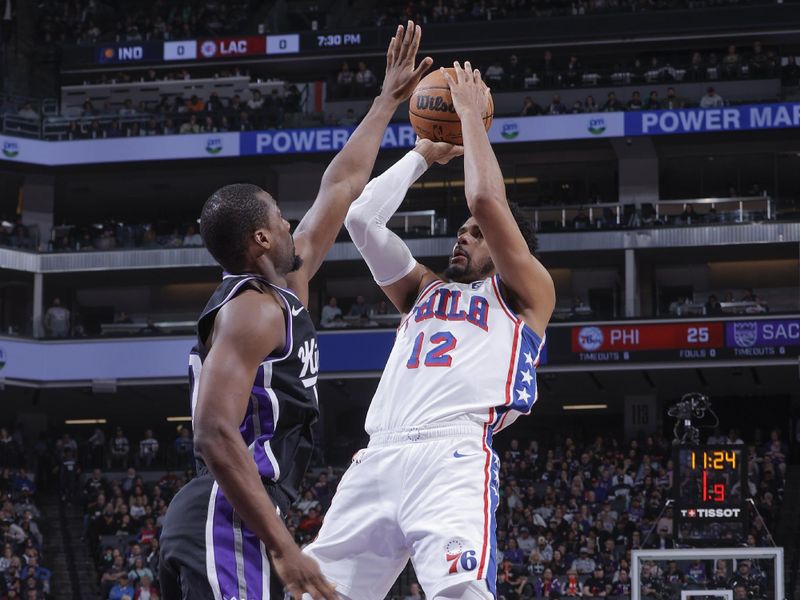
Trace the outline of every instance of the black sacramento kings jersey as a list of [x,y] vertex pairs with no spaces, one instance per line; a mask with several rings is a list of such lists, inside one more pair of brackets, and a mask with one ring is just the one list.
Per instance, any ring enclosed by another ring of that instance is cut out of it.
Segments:
[[[226,275],[204,309],[197,323],[198,342],[191,352],[189,372],[192,392],[192,417],[195,413],[201,369],[209,349],[205,345],[218,310],[242,291],[251,290],[267,293],[275,292],[283,301],[286,324],[286,344],[283,349],[263,358],[253,383],[246,415],[240,425],[241,434],[252,455],[262,479],[277,483],[293,502],[298,496],[298,487],[310,461],[313,443],[312,426],[319,414],[317,396],[318,350],[315,330],[308,312],[300,301],[291,291],[280,288],[255,275]],[[198,473],[207,473],[205,465],[198,459]]]

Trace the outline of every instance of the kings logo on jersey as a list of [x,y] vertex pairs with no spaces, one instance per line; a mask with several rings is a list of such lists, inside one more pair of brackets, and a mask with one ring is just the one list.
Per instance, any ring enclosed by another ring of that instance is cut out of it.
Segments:
[[319,352],[316,339],[312,338],[304,342],[298,349],[298,357],[302,364],[302,368],[299,377],[306,388],[314,386],[317,382],[317,376],[319,365]]
[[465,550],[462,541],[458,539],[452,539],[445,545],[445,560],[449,563],[448,574],[453,574],[472,571],[477,567],[477,556],[475,550],[469,549]]

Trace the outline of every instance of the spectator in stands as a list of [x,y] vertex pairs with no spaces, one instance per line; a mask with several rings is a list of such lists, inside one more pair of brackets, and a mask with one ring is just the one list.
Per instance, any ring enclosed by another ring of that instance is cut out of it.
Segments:
[[521,89],[523,85],[526,74],[523,66],[520,62],[516,54],[512,54],[509,58],[508,64],[505,68],[506,81],[509,89]]
[[200,113],[204,111],[205,107],[205,103],[196,95],[192,95],[190,99],[187,102],[187,106],[188,112],[193,113]]
[[64,338],[68,337],[70,330],[70,321],[71,315],[69,310],[61,305],[60,298],[55,297],[45,314],[44,320],[44,324],[47,335],[56,338]]
[[567,108],[561,101],[560,94],[555,94],[552,98],[551,102],[548,106],[546,110],[546,114],[553,115],[567,114]]
[[141,135],[147,136],[151,136],[160,135],[161,131],[155,118],[151,117],[144,126],[140,130]]
[[286,89],[284,97],[284,109],[286,113],[297,113],[301,111],[301,92],[295,84],[291,84]]
[[667,95],[661,105],[661,109],[680,109],[684,107],[684,102],[680,97],[676,95],[675,90],[672,86],[667,89]]
[[524,101],[521,113],[519,114],[522,116],[538,116],[542,114],[543,110],[541,106],[530,96],[527,96]]
[[104,139],[106,136],[106,134],[98,120],[93,120],[90,124],[86,132],[85,137],[88,139]]
[[418,583],[412,582],[409,587],[409,594],[402,599],[404,600],[422,600],[421,588]]
[[31,120],[39,120],[39,115],[33,107],[31,103],[25,103],[19,110],[17,114],[20,118]]
[[716,295],[712,294],[708,298],[708,300],[705,305],[705,315],[720,315],[725,314],[718,300]]
[[158,335],[163,333],[162,329],[156,324],[152,317],[147,317],[145,326],[138,330],[138,335]]
[[159,600],[160,596],[157,588],[152,583],[152,577],[143,574],[136,585],[136,590],[132,600]]
[[126,597],[132,599],[135,594],[135,587],[131,584],[129,576],[127,572],[122,572],[119,576],[116,583],[111,588],[108,595],[108,600],[122,600]]
[[96,116],[100,113],[95,108],[91,100],[87,99],[83,104],[80,116],[85,117],[91,118]]
[[251,99],[247,103],[247,107],[250,112],[256,112],[261,111],[264,105],[264,100],[262,95],[260,91],[256,89],[252,91],[251,95]]
[[194,457],[193,452],[193,442],[189,430],[185,427],[181,427],[179,434],[173,444],[176,456],[177,467],[181,469],[191,469],[193,466]]
[[205,104],[204,111],[213,115],[217,115],[221,113],[225,108],[221,99],[216,91],[212,91],[208,99]]
[[783,86],[797,86],[800,82],[800,68],[797,64],[795,56],[791,55],[786,58],[786,64],[781,67],[781,78]]
[[738,53],[735,45],[728,45],[727,54],[722,58],[723,74],[726,78],[736,78],[740,76],[741,72],[741,58]]
[[603,567],[598,565],[594,568],[591,576],[584,581],[584,595],[593,598],[603,598],[609,595],[611,587],[610,583],[606,579]]
[[125,436],[121,427],[117,427],[114,438],[112,438],[110,445],[110,464],[111,468],[127,468],[129,460],[130,446],[128,439]]
[[108,126],[106,130],[106,138],[113,138],[122,137],[126,136],[127,129],[122,127],[121,123],[118,119],[114,119]]
[[616,95],[613,91],[608,93],[607,100],[603,106],[602,111],[605,112],[613,112],[620,111],[624,110],[622,103],[617,99]]
[[377,87],[377,79],[373,73],[363,60],[358,63],[357,71],[355,75],[355,79],[356,91],[359,96],[370,97],[375,94]]
[[579,549],[579,557],[573,560],[571,567],[573,569],[577,572],[579,576],[586,576],[593,573],[596,565],[594,560],[589,555],[589,548],[584,546]]
[[579,100],[575,100],[572,106],[569,110],[570,115],[571,114],[580,114],[584,112],[583,103]]
[[347,127],[354,126],[357,121],[353,108],[348,108],[345,115],[339,118],[336,125]]
[[136,109],[134,108],[132,100],[129,98],[123,102],[123,106],[119,109],[118,114],[121,117],[131,117],[136,115],[137,113]]
[[200,133],[200,126],[198,123],[196,114],[191,114],[189,120],[183,123],[180,128],[179,133],[182,134],[193,134]]
[[248,112],[244,111],[239,113],[238,128],[239,131],[250,131],[254,129],[254,127],[250,119]]
[[202,246],[203,244],[202,238],[193,225],[188,225],[187,232],[183,239],[183,246]]
[[633,91],[630,99],[627,104],[627,110],[642,110],[643,106],[640,93],[639,91]]
[[335,88],[336,92],[336,97],[341,98],[348,98],[353,95],[354,73],[350,70],[349,63],[345,61],[342,64],[336,78],[336,84]]
[[500,89],[504,83],[505,71],[500,61],[496,60],[485,69],[484,75],[484,79],[489,86],[498,89]]
[[543,60],[539,70],[542,82],[544,86],[552,86],[555,84],[557,75],[557,69],[551,51],[545,50],[543,56]]
[[139,443],[139,451],[138,455],[139,461],[139,465],[144,468],[150,468],[156,459],[159,447],[158,441],[154,438],[152,429],[147,429],[145,432],[144,437]]
[[685,76],[685,79],[689,81],[704,81],[707,77],[707,71],[702,56],[699,52],[694,52],[689,67]]
[[646,108],[649,110],[657,110],[661,108],[661,102],[658,96],[657,90],[651,90],[647,103]]
[[593,96],[591,95],[587,95],[583,105],[584,112],[589,113],[593,113],[600,112],[600,109],[597,104]]
[[67,130],[65,136],[67,140],[75,140],[82,139],[85,137],[83,132],[77,122],[73,120],[69,122]]
[[343,315],[341,310],[338,306],[337,297],[331,296],[327,304],[322,308],[320,324],[322,328],[330,328],[345,327],[346,325],[342,319]]
[[774,66],[769,55],[764,49],[760,41],[755,41],[753,44],[753,52],[748,63],[748,75],[751,77],[760,77],[771,76]]
[[564,75],[565,79],[565,83],[571,87],[574,87],[582,84],[583,68],[576,55],[571,55]]
[[353,305],[352,304],[348,312],[348,316],[355,317],[368,316],[371,312],[371,307],[365,300],[364,295],[358,295]]
[[724,102],[721,96],[718,95],[713,87],[709,87],[706,94],[700,99],[700,108],[719,108],[724,106]]

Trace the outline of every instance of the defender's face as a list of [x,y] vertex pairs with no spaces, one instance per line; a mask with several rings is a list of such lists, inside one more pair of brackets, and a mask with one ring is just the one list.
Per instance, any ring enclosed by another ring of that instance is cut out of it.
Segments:
[[495,268],[486,242],[474,217],[470,217],[458,230],[456,243],[453,248],[447,269],[445,271],[445,277],[453,282],[468,283],[483,279],[493,274]]

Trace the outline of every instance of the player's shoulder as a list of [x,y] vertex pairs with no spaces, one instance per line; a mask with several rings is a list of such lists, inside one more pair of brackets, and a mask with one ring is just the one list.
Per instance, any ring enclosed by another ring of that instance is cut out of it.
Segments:
[[282,307],[276,296],[277,292],[265,284],[259,285],[245,289],[221,308],[215,320],[215,331],[230,333],[245,339],[256,338],[263,335],[276,327],[282,330],[284,319]]

